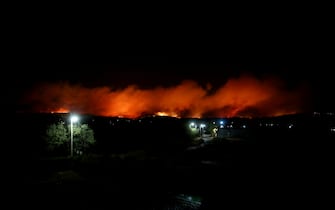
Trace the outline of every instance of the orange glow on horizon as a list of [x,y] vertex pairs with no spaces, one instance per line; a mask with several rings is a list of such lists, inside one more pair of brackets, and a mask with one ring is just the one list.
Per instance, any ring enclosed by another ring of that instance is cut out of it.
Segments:
[[136,118],[145,115],[150,115],[180,117],[245,117],[276,116],[301,112],[305,109],[306,90],[302,87],[286,90],[278,79],[270,78],[260,80],[253,77],[244,75],[238,78],[229,79],[226,83],[215,89],[211,87],[204,88],[194,81],[183,81],[179,85],[168,87],[159,87],[151,89],[142,89],[134,85],[129,86],[123,89],[114,90],[107,87],[102,87],[90,88],[64,83],[42,84],[31,90],[23,99],[24,104],[31,108],[31,111],[41,112],[41,110],[52,110],[51,113],[65,113],[74,112],[84,114],[90,114],[104,116],[122,116],[128,118]]
[[[63,108],[61,108],[54,110],[50,111],[50,113],[67,113],[71,112],[67,109]],[[48,110],[47,112],[49,112]]]
[[172,117],[179,118],[178,114],[174,113],[162,112],[159,112],[155,113],[155,115],[160,116],[167,116]]

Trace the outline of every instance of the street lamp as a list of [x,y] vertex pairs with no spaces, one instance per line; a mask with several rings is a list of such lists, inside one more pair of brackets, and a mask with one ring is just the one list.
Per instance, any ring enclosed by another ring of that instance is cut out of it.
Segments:
[[71,157],[73,157],[73,123],[78,121],[79,117],[78,119],[78,116],[74,115],[73,114],[70,118],[71,123],[70,128],[71,132],[70,136],[71,134]]
[[192,121],[189,125],[190,128],[193,129],[195,128],[195,123],[193,122]]

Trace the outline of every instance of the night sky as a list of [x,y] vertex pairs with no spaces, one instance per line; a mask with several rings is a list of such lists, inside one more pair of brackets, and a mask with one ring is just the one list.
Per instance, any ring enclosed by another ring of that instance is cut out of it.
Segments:
[[248,56],[242,56],[240,60],[235,57],[232,59],[221,56],[196,55],[198,56],[115,56],[111,58],[107,64],[62,63],[60,62],[31,62],[23,63],[17,66],[13,64],[13,69],[17,69],[15,80],[16,101],[17,109],[21,110],[28,104],[21,99],[30,94],[31,89],[41,84],[53,84],[66,83],[70,85],[76,85],[85,88],[109,87],[113,90],[121,90],[133,85],[142,90],[150,90],[159,87],[165,88],[177,86],[186,80],[194,82],[210,94],[226,84],[231,79],[239,79],[243,74],[258,81],[265,81],[269,78],[275,78],[281,82],[280,88],[285,90],[288,93],[297,89],[304,89],[304,96],[301,103],[304,104],[304,111],[334,111],[335,106],[332,98],[334,89],[334,82],[331,73],[334,65],[325,58],[311,58],[311,55],[301,56],[298,57],[267,59],[268,57],[254,59],[258,56],[250,57],[253,59],[244,59]]

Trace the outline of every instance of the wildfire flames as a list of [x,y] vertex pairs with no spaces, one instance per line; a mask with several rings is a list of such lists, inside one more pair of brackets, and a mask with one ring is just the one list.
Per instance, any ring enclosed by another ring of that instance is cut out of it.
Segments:
[[241,77],[228,80],[225,84],[214,89],[203,87],[194,81],[183,81],[178,86],[164,87],[159,87],[151,89],[142,89],[134,85],[129,86],[123,89],[113,89],[109,87],[102,87],[90,88],[64,83],[42,84],[30,90],[25,96],[23,100],[25,105],[31,107],[30,111],[47,112],[75,112],[85,114],[91,114],[105,116],[120,116],[134,118],[149,114],[155,114],[161,116],[188,117],[232,117],[237,116],[244,117],[267,116],[275,116],[300,112],[303,108],[306,94],[303,88],[285,89],[282,83],[278,79],[270,78],[261,80],[248,76],[241,76]]

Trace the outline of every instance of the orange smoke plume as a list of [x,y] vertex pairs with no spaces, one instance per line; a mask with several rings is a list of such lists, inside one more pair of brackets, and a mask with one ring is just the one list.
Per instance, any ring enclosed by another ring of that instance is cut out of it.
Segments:
[[202,87],[194,81],[183,81],[179,85],[165,88],[159,87],[152,89],[142,89],[134,85],[128,87],[123,89],[116,90],[106,87],[89,88],[67,83],[57,83],[40,85],[30,91],[24,98],[23,102],[33,109],[29,111],[48,112],[75,112],[85,114],[90,114],[104,116],[120,116],[134,118],[144,115],[150,114],[154,114],[162,116],[187,117],[236,117],[275,116],[296,113],[303,111],[306,93],[305,88],[285,89],[280,81],[272,78],[262,80],[247,76],[241,76],[241,77],[229,80],[222,86],[214,89],[210,86],[206,88]]

